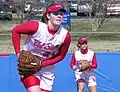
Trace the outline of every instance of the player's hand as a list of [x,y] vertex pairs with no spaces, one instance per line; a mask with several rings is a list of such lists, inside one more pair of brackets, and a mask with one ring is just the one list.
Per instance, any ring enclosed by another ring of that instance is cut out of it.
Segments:
[[78,69],[76,68],[78,67],[74,65],[72,68],[74,70]]
[[19,54],[21,53],[17,53],[18,58],[19,56]]

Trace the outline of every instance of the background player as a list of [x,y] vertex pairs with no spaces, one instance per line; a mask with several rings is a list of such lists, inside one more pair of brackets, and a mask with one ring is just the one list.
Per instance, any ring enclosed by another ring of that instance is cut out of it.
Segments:
[[51,92],[55,76],[54,73],[54,65],[62,60],[65,56],[68,50],[71,40],[71,36],[67,29],[66,29],[61,25],[62,19],[63,21],[63,16],[66,11],[62,5],[58,4],[53,4],[49,6],[48,7],[43,16],[43,22],[35,21],[29,21],[22,24],[18,25],[13,28],[12,35],[12,39],[15,51],[18,56],[19,56],[20,50],[20,38],[21,34],[29,35],[28,36],[24,45],[24,50],[29,51],[33,54],[38,56],[42,58],[42,68],[37,74],[26,77],[21,78],[23,83],[27,90],[27,92]]
[[[90,92],[96,92],[96,77],[94,75],[94,69],[98,67],[97,66],[96,56],[94,52],[95,51],[93,51],[89,49],[88,48],[87,42],[88,42],[86,37],[83,37],[79,39],[77,45],[79,49],[79,50],[74,52],[72,56],[71,62],[70,64],[71,68],[75,71],[76,83],[77,83],[78,91],[76,92],[84,92],[84,87],[85,83],[87,83],[89,88]],[[86,60],[90,63],[90,67],[85,71],[81,72],[80,69],[80,61],[81,63],[83,59],[83,61]]]

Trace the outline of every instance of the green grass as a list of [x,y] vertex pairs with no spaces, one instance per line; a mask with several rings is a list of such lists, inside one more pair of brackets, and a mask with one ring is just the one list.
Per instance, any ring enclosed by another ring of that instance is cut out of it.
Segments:
[[[79,37],[87,35],[88,36],[90,40],[109,40],[113,41],[116,40],[120,40],[120,38],[119,34],[76,34],[78,35],[73,35],[72,38],[73,41],[75,41],[79,39]],[[120,32],[120,18],[107,18],[106,20],[99,30],[99,31],[104,32]],[[5,20],[7,21],[1,21],[0,19],[0,32],[5,32],[9,34],[7,35],[0,35],[0,40],[7,39],[11,39],[11,31],[14,26],[19,23],[18,19],[17,21],[9,21]],[[89,24],[87,19],[83,20],[85,19],[83,19],[76,21],[72,21],[71,24],[72,22],[71,27],[71,32],[85,32],[83,31],[89,32],[91,31],[90,24]]]
[[[119,48],[119,44],[118,46],[120,38],[120,34],[89,34],[85,33],[83,34],[79,33],[81,34],[74,34],[76,35],[71,34],[72,36],[72,40],[73,46],[70,49],[70,51],[73,51],[77,49],[78,48],[75,48],[76,45],[73,45],[77,43],[77,41],[79,38],[83,36],[87,36],[89,41],[90,41],[92,48],[94,45],[94,49],[92,50],[99,51],[120,51]],[[0,37],[1,45],[5,46],[9,46],[7,44],[10,40],[11,42],[12,45],[11,32],[13,27],[17,24],[19,24],[19,21],[2,21],[0,20]],[[99,31],[102,32],[120,32],[120,20],[119,18],[115,18],[113,19],[107,19],[103,25],[101,27]],[[72,29],[71,32],[85,32],[83,31],[87,32],[85,31],[89,32],[91,31],[90,26],[87,20],[79,20],[81,21],[77,20],[79,21],[72,21],[71,28]],[[101,43],[103,42],[102,48],[101,46],[101,48],[97,48],[100,46],[96,46],[97,44],[100,45],[99,42]],[[113,43],[110,45],[106,46],[106,44],[104,44],[104,42],[106,42]],[[23,34],[22,36],[22,41],[25,41],[23,40],[25,37]],[[1,34],[2,33],[4,33],[5,31],[5,35]],[[5,42],[3,45],[4,40]],[[112,46],[110,47],[108,47],[109,46]],[[98,43],[96,43],[97,41]]]
[[[72,41],[75,41],[79,39],[79,37],[86,36],[90,39],[88,40],[94,40],[98,41],[107,40],[109,41],[120,40],[120,34],[86,34],[88,33],[84,34],[86,33],[83,34],[79,33],[81,34],[72,35]],[[100,28],[98,32],[120,32],[120,18],[107,18],[103,24]],[[72,21],[71,28],[71,32],[91,32],[91,28],[89,23],[87,19],[85,20],[82,19],[78,21]]]
[[0,40],[4,41],[9,39],[10,41],[11,39],[11,35],[0,35]]
[[[114,32],[119,31],[120,31],[120,18],[107,18],[99,30],[100,31],[107,32],[111,32],[116,31]],[[78,21],[73,21],[71,25],[71,32],[78,32],[89,31],[87,32],[91,31],[91,28],[89,23],[87,19],[85,20],[82,19]]]
[[100,41],[104,40],[111,41],[115,41],[120,40],[120,34],[88,34],[90,35],[84,34],[78,34],[76,35],[72,35],[72,41],[76,41],[81,37],[86,36],[89,40],[96,41]]
[[11,32],[12,28],[17,24],[19,23],[16,21],[12,21],[4,20],[0,20],[0,32]]

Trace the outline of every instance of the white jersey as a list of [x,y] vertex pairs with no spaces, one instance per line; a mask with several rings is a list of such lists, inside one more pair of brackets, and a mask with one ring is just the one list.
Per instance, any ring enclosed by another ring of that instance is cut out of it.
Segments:
[[[75,73],[76,81],[80,80],[78,79],[83,79],[87,82],[88,86],[95,86],[96,84],[96,78],[94,74],[94,69],[92,69],[88,71],[80,72],[76,70]],[[81,60],[86,60],[90,62],[91,65],[92,63],[92,59],[94,55],[94,51],[88,49],[88,52],[85,54],[83,54],[79,51],[75,51],[75,54],[76,64],[78,67],[78,68],[81,66],[79,65]]]
[[32,35],[28,36],[27,40],[26,41],[24,46],[24,50],[31,51],[32,54],[39,56],[45,60],[50,58],[56,55],[57,53],[58,55],[59,50],[58,52],[60,45],[61,47],[61,43],[62,45],[64,41],[68,31],[63,27],[61,25],[57,32],[53,35],[48,32],[48,27],[45,23],[39,22],[39,27],[36,33]]
[[83,54],[79,51],[75,51],[75,52],[76,65],[78,65],[78,67],[81,60],[86,60],[90,62],[91,65],[92,63],[92,59],[94,55],[94,51],[88,49],[88,52],[85,54]]

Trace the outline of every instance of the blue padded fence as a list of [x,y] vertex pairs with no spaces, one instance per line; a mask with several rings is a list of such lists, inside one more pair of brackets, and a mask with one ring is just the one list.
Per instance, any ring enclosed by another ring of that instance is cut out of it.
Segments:
[[[120,71],[120,53],[96,53],[97,57],[98,67],[95,72],[97,80],[97,92],[120,92]],[[23,85],[20,81],[19,74],[18,76],[17,69],[17,58],[15,54],[11,54],[8,56],[0,56],[0,63],[1,67],[0,68],[1,72],[0,77],[0,87],[1,91],[0,92],[26,92],[26,91]],[[73,70],[70,67],[70,62],[72,54],[68,52],[65,58],[65,59],[60,62],[56,64],[55,69],[56,76],[52,92],[77,92],[77,88],[76,84]],[[85,91],[85,92],[89,92],[86,86]]]

